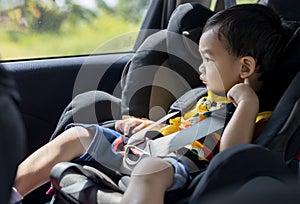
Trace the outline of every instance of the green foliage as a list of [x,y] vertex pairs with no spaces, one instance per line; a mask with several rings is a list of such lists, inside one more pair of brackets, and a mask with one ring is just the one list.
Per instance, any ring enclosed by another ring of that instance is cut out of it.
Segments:
[[116,8],[116,12],[119,13],[122,17],[128,21],[135,23],[141,22],[142,16],[144,16],[144,12],[146,12],[147,7],[149,3],[149,0],[119,0]]
[[64,12],[61,12],[57,9],[49,9],[39,5],[36,7],[40,12],[41,13],[40,16],[38,18],[34,18],[32,25],[32,29],[36,30],[38,32],[51,32],[56,33],[60,31],[62,23],[63,23],[67,16],[68,15]]
[[55,33],[60,32],[62,24],[66,21],[75,25],[80,21],[83,21],[89,23],[93,18],[97,17],[96,12],[88,9],[78,4],[76,4],[71,0],[65,0],[64,5],[60,6],[53,1],[49,1],[46,3],[42,1],[34,1],[30,0],[32,1],[27,2],[26,13],[30,20],[30,24],[32,25],[32,29],[38,32],[51,32]]
[[107,5],[108,1],[100,0],[96,0],[98,6],[92,10],[84,6],[85,2],[81,4],[77,4],[72,0],[65,0],[63,4],[59,4],[54,0],[45,0],[41,1],[35,0],[26,0],[25,6],[22,10],[30,26],[24,29],[17,26],[16,21],[11,21],[2,26],[0,30],[0,59],[6,60],[47,57],[88,54],[98,52],[96,53],[118,52],[131,50],[133,46],[142,20],[142,16],[150,0],[119,0],[116,6]]
[[95,10],[93,11],[82,6],[78,4],[73,3],[73,1],[71,0],[67,0],[66,3],[65,13],[67,13],[68,18],[67,20],[71,23],[75,25],[80,21],[82,21],[88,23],[92,20],[92,19],[97,17],[97,12],[99,12],[101,7],[95,8]]
[[16,59],[48,57],[99,53],[127,51],[132,49],[140,25],[127,22],[121,18],[108,13],[102,13],[102,15],[92,19],[89,24],[82,22],[78,23],[75,27],[72,23],[65,21],[61,26],[61,32],[57,34],[52,32],[48,32],[38,33],[32,30],[28,30],[27,32],[13,31],[6,32],[0,31],[0,53],[1,59],[9,60]]

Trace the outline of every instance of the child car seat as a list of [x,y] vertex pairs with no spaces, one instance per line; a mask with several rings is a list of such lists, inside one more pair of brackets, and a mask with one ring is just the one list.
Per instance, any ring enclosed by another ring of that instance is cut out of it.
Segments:
[[166,114],[171,104],[181,95],[191,89],[201,85],[199,78],[198,68],[202,61],[198,49],[198,43],[202,29],[206,21],[213,13],[211,10],[196,3],[187,3],[178,6],[171,16],[167,29],[158,32],[149,37],[140,47],[133,58],[127,71],[124,72],[125,77],[122,95],[122,115],[131,115],[149,118],[153,120],[157,120]]
[[[203,26],[208,18],[214,13],[200,4],[190,3],[179,5],[171,18],[169,24],[168,29],[160,31],[147,38],[137,51],[133,58],[125,69],[122,79],[123,92],[120,100],[106,93],[95,91],[83,95],[82,100],[90,94],[95,95],[100,94],[99,99],[108,101],[112,98],[112,103],[117,106],[121,103],[122,105],[120,110],[122,114],[139,116],[140,117],[148,117],[152,119],[158,118],[166,113],[172,103],[181,95],[191,89],[200,85],[199,76],[197,69],[202,61],[198,52],[198,43]],[[151,114],[152,108],[158,106],[165,110],[159,113]],[[69,119],[73,116],[71,103],[65,111],[65,114],[72,113],[68,115]],[[76,97],[76,104],[80,103],[79,97]],[[180,41],[181,46],[172,46]],[[75,111],[80,111],[85,106],[75,109]],[[102,109],[106,109],[111,106],[103,106]],[[62,118],[61,121],[69,121]],[[54,136],[59,132],[57,131]],[[193,19],[199,19],[196,21]]]
[[[197,69],[202,61],[196,48],[199,40],[202,28],[205,22],[213,13],[211,10],[197,3],[187,3],[179,6],[172,15],[167,29],[159,31],[149,36],[139,48],[124,69],[123,75],[121,80],[122,92],[121,98],[116,97],[102,91],[92,91],[81,94],[75,97],[63,112],[55,130],[50,139],[52,139],[62,132],[67,124],[72,123],[76,117],[76,122],[83,123],[91,123],[90,118],[96,118],[102,126],[104,122],[107,127],[114,127],[113,119],[120,119],[122,115],[130,115],[148,118],[155,120],[159,118],[167,112],[171,104],[181,95],[191,89],[201,85]],[[181,41],[181,46],[175,47],[173,46]]]
[[[268,124],[265,128],[263,132],[257,140],[256,143],[260,145],[265,145],[273,151],[272,142],[276,138],[283,138],[279,135],[281,134],[277,135],[278,130],[282,127],[283,130],[287,130],[284,135],[291,133],[292,135],[292,142],[286,142],[292,146],[299,144],[299,142],[295,142],[294,136],[296,136],[300,134],[298,127],[294,128],[300,124],[297,121],[293,122],[294,118],[299,119],[299,111],[298,107],[299,103],[299,79],[300,75],[298,74],[294,81],[292,82],[287,91],[285,91],[292,78],[298,71],[299,63],[296,59],[299,54],[295,53],[287,54],[298,48],[297,47],[296,42],[298,42],[298,30],[291,41],[287,47],[283,60],[278,64],[276,76],[278,78],[283,71],[285,72],[284,80],[280,80],[280,82],[284,82],[278,87],[278,97],[281,97],[282,93],[285,92],[273,113],[273,114]],[[285,175],[285,173],[290,171],[285,166],[282,160],[280,160],[272,154],[269,155],[274,162],[274,166],[263,166],[270,170],[276,170],[276,165],[277,165],[283,168],[283,174],[277,174],[283,177],[287,176],[288,177],[291,175]],[[248,154],[248,156],[241,156],[237,157],[237,162],[232,163],[232,169],[239,169],[240,167],[238,161],[243,158],[247,158],[252,159],[252,164],[254,164],[256,158],[261,158],[252,154]],[[260,153],[262,148],[264,153],[266,151],[270,152],[268,150],[259,146],[254,146],[250,145],[249,147],[257,147]],[[197,179],[193,184],[198,186],[203,185],[204,180],[200,181],[197,185]],[[285,114],[284,115],[279,122],[276,120],[282,116],[281,114]],[[228,151],[224,153],[233,151],[232,156],[241,154],[235,154],[233,150]],[[272,130],[276,131],[269,134],[268,135],[268,131],[272,131]],[[286,127],[285,125],[290,125],[292,129]],[[218,159],[218,161],[224,162],[224,159]],[[299,145],[295,148],[299,151]],[[204,175],[200,175],[196,178],[200,178]],[[225,176],[229,175],[228,170]],[[290,120],[286,121],[287,118],[291,118]],[[191,187],[192,191],[196,188]],[[291,101],[291,103],[286,103],[287,101]],[[273,123],[276,126],[269,125]],[[253,166],[249,167],[250,171]],[[208,171],[213,173],[215,171]],[[216,158],[222,157],[221,155]],[[292,120],[292,123],[288,122]],[[285,143],[283,147],[286,147]],[[236,176],[233,173],[232,176]],[[268,176],[267,174],[262,176]],[[193,191],[196,193],[199,191]],[[221,181],[219,184],[222,185]],[[287,67],[288,65],[293,65]],[[236,147],[235,149],[240,147]],[[208,167],[211,169],[212,167]],[[257,169],[253,169],[254,171]],[[223,172],[217,171],[221,173]],[[255,171],[254,174],[255,177]]]

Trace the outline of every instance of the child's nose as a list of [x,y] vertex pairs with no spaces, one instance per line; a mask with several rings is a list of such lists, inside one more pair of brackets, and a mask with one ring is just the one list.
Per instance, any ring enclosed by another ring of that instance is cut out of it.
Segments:
[[203,74],[204,72],[205,74],[205,68],[203,62],[199,67],[199,72]]

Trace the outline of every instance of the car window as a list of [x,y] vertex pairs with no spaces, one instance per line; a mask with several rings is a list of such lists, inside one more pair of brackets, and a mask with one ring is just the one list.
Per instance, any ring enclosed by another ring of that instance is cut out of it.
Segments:
[[69,0],[0,0],[0,60],[9,60],[35,58],[77,55],[85,55],[93,53],[108,53],[130,51],[132,50],[140,27],[147,10],[150,0]]

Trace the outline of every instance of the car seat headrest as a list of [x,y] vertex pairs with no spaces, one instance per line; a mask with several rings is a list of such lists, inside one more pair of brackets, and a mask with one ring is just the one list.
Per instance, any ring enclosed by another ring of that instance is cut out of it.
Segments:
[[282,58],[279,61],[278,68],[277,68],[280,73],[285,75],[285,80],[286,78],[288,84],[285,85],[289,86],[288,85],[297,73],[299,72],[300,68],[300,63],[299,59],[300,53],[300,26],[294,33],[287,44],[283,52]]
[[[264,109],[272,107],[276,107],[275,106],[293,79],[300,69],[300,63],[299,59],[300,53],[300,28],[298,28],[290,39],[281,55],[280,59],[277,60],[277,64],[272,68],[271,76],[265,79],[265,86],[266,90],[264,93],[265,100],[267,101],[266,106]],[[274,89],[275,91],[277,93],[274,93]]]
[[269,6],[273,8],[283,19],[291,21],[300,21],[300,12],[299,14],[300,6],[300,1],[298,0],[284,0],[286,1],[278,0],[269,0],[267,4]]
[[[202,29],[208,18],[212,16],[213,12],[209,9],[205,7],[198,3],[184,3],[186,4],[179,5],[172,14],[169,21],[167,29],[168,29],[168,31],[176,33],[182,35],[182,34],[188,37],[195,42],[198,43],[199,39],[201,35]],[[194,35],[189,35],[188,32],[193,31],[197,28],[199,32],[195,32]]]
[[[169,21],[167,29],[167,49],[169,56],[169,60],[172,67],[181,75],[189,80],[189,83],[200,86],[198,85],[200,84],[199,79],[198,68],[202,62],[198,49],[198,45],[202,30],[208,18],[212,16],[214,12],[198,3],[184,3],[186,4],[179,5],[172,14]],[[183,76],[188,75],[190,76]]]

